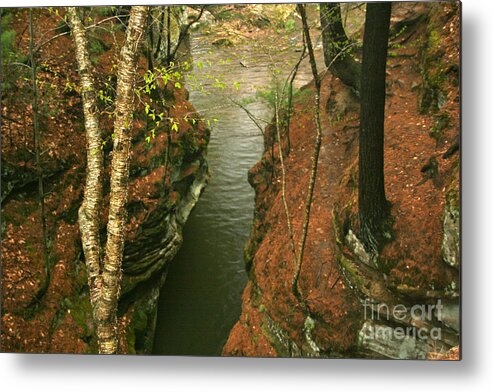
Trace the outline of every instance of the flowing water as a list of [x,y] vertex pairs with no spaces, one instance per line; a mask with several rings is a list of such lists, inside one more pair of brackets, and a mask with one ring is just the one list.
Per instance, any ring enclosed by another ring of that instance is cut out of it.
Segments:
[[[253,216],[254,192],[247,180],[247,172],[261,156],[263,149],[263,139],[259,130],[242,108],[230,102],[230,97],[237,101],[255,98],[257,90],[271,85],[273,71],[268,67],[277,60],[277,67],[283,69],[282,75],[295,64],[301,54],[292,49],[279,53],[265,53],[253,44],[224,48],[215,48],[197,35],[192,37],[191,52],[195,66],[194,73],[203,82],[205,91],[213,93],[208,95],[192,90],[189,98],[198,111],[207,118],[218,118],[218,122],[214,124],[208,149],[208,160],[211,176],[210,182],[185,226],[183,246],[169,268],[168,275],[159,300],[154,349],[154,354],[167,355],[219,355],[233,325],[238,319],[241,309],[241,294],[248,279],[244,268],[243,251],[249,234]],[[246,107],[258,118],[268,119],[272,118],[272,111],[264,100],[257,99]],[[308,63],[304,60],[295,84],[298,88],[313,79]],[[214,87],[216,74],[218,79],[226,84],[225,89]],[[239,90],[233,87],[235,82],[239,83]],[[208,73],[215,76],[211,79],[207,78]]]

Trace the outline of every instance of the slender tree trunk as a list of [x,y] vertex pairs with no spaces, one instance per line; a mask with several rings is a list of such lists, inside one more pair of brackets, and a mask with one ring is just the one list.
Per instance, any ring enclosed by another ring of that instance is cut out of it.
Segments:
[[295,66],[292,73],[289,83],[287,110],[287,122],[286,126],[287,148],[287,155],[289,155],[291,147],[290,132],[291,120],[293,113],[293,96],[294,82],[296,78],[301,63],[305,57],[306,47],[305,41],[303,38],[303,49],[298,61]]
[[384,132],[386,63],[391,9],[391,3],[368,3],[366,13],[363,53],[361,88],[360,139],[359,140],[359,192],[358,196],[360,228],[362,240],[370,250],[377,252],[383,237],[386,223],[388,219],[389,209],[385,194],[384,173]]
[[287,202],[286,191],[286,172],[283,153],[283,148],[281,134],[280,113],[279,115],[281,102],[284,96],[284,89],[282,92],[282,96],[281,100],[279,99],[278,88],[278,81],[276,76],[275,83],[275,123],[276,133],[278,145],[278,151],[279,159],[281,167],[281,185],[282,199],[285,212],[290,243],[291,250],[295,267],[296,267],[297,263],[296,253],[293,233],[290,215],[288,206]]
[[103,165],[102,139],[99,121],[96,92],[93,76],[93,71],[88,50],[88,43],[84,27],[75,7],[68,7],[67,12],[68,18],[72,31],[79,74],[81,81],[81,89],[86,135],[86,145],[87,157],[86,180],[84,191],[84,199],[79,211],[79,223],[85,260],[88,272],[88,280],[91,301],[94,307],[97,302],[100,285],[101,262],[102,256],[100,238],[100,212],[102,201],[102,187]]
[[[306,46],[308,51],[311,68],[314,79],[316,89],[315,98],[315,109],[316,137],[311,168],[309,185],[305,205],[305,214],[303,223],[301,239],[298,254],[298,261],[295,270],[292,282],[292,293],[301,301],[302,297],[298,288],[298,282],[301,272],[305,247],[309,224],[314,191],[318,168],[318,162],[322,140],[322,131],[320,117],[320,105],[321,81],[319,77],[308,24],[304,4],[298,4],[298,10],[301,16],[303,25],[303,30]],[[301,302],[306,306],[305,301]]]
[[[340,3],[336,2],[320,3],[320,19],[322,30],[322,38],[324,50],[324,57],[325,63],[333,75],[337,77],[345,84],[354,88],[358,93],[360,89],[361,65],[352,57],[352,51],[348,48],[351,43],[346,34],[342,23]],[[342,55],[337,56],[342,50],[346,52]]]
[[138,55],[138,45],[144,33],[144,27],[148,10],[148,6],[133,6],[131,12],[125,40],[118,66],[118,74],[116,106],[116,118],[114,126],[114,138],[113,155],[111,165],[110,198],[109,215],[107,229],[107,239],[102,276],[102,281],[97,310],[97,326],[100,345],[100,353],[107,354],[117,353],[117,331],[116,314],[121,284],[125,229],[127,215],[126,204],[127,200],[132,121],[133,117],[134,82],[136,72]]
[[[48,246],[47,241],[46,218],[45,211],[44,194],[43,173],[41,165],[41,134],[39,126],[38,111],[38,100],[37,77],[37,65],[34,52],[34,34],[33,13],[31,8],[29,11],[29,33],[30,37],[29,44],[29,49],[31,66],[32,98],[33,121],[35,149],[35,158],[38,181],[38,196],[39,200],[42,229],[42,238],[45,262],[47,263],[47,250]],[[46,265],[46,276],[47,284],[49,281],[50,269],[48,265]]]

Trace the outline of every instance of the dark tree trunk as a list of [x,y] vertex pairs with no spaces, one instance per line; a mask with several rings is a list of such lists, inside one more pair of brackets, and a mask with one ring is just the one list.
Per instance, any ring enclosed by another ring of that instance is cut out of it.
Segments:
[[360,86],[361,65],[352,57],[351,43],[346,34],[342,23],[340,7],[340,3],[320,3],[320,19],[322,30],[322,38],[325,64],[330,70],[332,74],[340,79],[343,83],[359,92]]
[[362,66],[359,159],[359,215],[361,235],[362,239],[370,250],[377,251],[385,233],[385,228],[388,220],[389,208],[385,195],[384,176],[384,127],[385,105],[385,87],[386,65],[391,7],[391,3],[368,3],[366,13]]

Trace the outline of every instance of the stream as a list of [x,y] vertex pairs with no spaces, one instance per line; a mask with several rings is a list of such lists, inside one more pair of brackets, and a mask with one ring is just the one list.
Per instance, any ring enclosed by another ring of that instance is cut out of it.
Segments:
[[[243,109],[230,102],[229,97],[237,101],[248,99],[252,101],[247,107],[257,117],[269,120],[272,116],[272,111],[264,100],[255,98],[258,87],[267,87],[271,84],[272,74],[269,68],[273,58],[252,44],[217,48],[204,40],[197,32],[191,36],[191,54],[195,65],[199,62],[206,64],[201,68],[195,66],[194,73],[204,81],[204,90],[213,94],[207,95],[195,90],[190,90],[190,100],[198,111],[208,119],[217,118],[218,122],[213,124],[207,157],[211,175],[210,182],[189,218],[184,230],[184,243],[178,254],[170,265],[167,278],[160,294],[153,353],[159,355],[219,355],[231,329],[239,317],[241,309],[241,295],[247,281],[243,257],[243,250],[248,238],[253,217],[254,193],[247,180],[247,172],[261,157],[263,150],[262,134]],[[298,60],[300,53],[290,49],[280,54],[271,53],[281,70],[285,76]],[[312,80],[309,64],[304,59],[294,86],[299,87]],[[215,75],[228,86],[224,89],[212,86],[216,80],[205,78],[208,73]],[[319,66],[323,70],[322,53],[318,48]],[[241,84],[239,90],[230,87],[236,82]]]

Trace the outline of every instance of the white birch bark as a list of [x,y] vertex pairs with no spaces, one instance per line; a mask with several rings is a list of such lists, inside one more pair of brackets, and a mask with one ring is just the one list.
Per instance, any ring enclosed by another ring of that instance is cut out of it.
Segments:
[[131,141],[131,132],[133,117],[134,86],[138,56],[138,47],[144,32],[144,28],[148,11],[148,6],[132,6],[124,44],[122,48],[118,65],[118,76],[115,113],[113,155],[111,165],[110,198],[109,215],[107,229],[107,241],[103,266],[101,287],[96,312],[97,331],[99,340],[100,354],[113,354],[117,352],[117,325],[116,314],[121,285],[125,229],[127,214],[126,206],[128,194],[128,184]]
[[117,311],[121,285],[125,229],[127,214],[126,210],[131,142],[131,131],[133,116],[134,84],[138,58],[138,47],[144,32],[144,28],[148,10],[148,6],[133,6],[131,11],[124,44],[120,53],[115,111],[113,155],[111,165],[110,198],[106,248],[103,256],[99,235],[100,218],[99,213],[102,201],[102,186],[103,158],[101,149],[102,143],[92,69],[88,53],[85,29],[74,7],[69,7],[67,11],[74,38],[78,67],[81,80],[84,114],[87,142],[87,173],[84,200],[79,212],[79,222],[87,268],[91,300],[100,354],[116,354],[118,350]]
[[84,27],[75,7],[67,7],[68,20],[72,30],[81,88],[86,136],[87,165],[86,172],[86,181],[83,202],[79,210],[79,226],[81,233],[83,250],[88,273],[88,280],[91,302],[95,306],[97,301],[101,278],[101,247],[99,234],[100,226],[100,210],[102,202],[102,184],[103,164],[102,139],[99,124],[99,115],[97,107],[97,100],[94,82],[93,72],[88,50],[88,43]]

